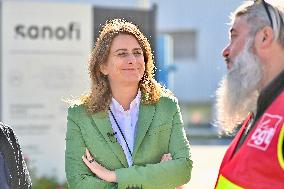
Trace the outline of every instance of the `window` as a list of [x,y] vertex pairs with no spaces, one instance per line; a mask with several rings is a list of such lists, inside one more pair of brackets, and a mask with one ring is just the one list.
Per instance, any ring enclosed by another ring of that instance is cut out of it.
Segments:
[[172,37],[173,41],[173,53],[174,59],[178,60],[183,59],[192,59],[196,58],[197,54],[197,33],[198,32],[190,30],[192,31],[183,31],[165,32]]

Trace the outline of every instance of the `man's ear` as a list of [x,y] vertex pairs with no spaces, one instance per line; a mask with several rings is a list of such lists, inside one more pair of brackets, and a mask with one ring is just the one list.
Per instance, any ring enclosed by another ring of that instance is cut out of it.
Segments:
[[273,42],[274,38],[274,36],[273,29],[271,27],[267,26],[265,26],[265,27],[261,29],[261,30],[257,32],[255,38],[255,42],[256,48],[261,48],[261,49],[269,47]]

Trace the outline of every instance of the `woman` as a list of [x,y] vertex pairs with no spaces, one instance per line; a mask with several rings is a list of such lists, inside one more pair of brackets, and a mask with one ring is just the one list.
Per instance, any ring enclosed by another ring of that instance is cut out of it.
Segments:
[[179,107],[175,98],[155,81],[153,74],[154,67],[152,54],[149,42],[136,26],[124,20],[114,19],[105,24],[97,40],[89,62],[89,71],[92,83],[91,92],[81,98],[81,104],[70,107],[68,113],[68,125],[66,137],[66,176],[71,189],[108,188],[115,188],[172,189],[189,181],[192,167],[192,162],[190,158],[189,145],[184,130]]

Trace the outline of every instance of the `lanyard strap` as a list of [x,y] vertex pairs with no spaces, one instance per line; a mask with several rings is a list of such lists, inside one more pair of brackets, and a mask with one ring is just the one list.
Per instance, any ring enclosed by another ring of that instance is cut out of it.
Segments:
[[127,142],[125,137],[122,131],[121,130],[121,129],[113,113],[109,107],[109,110],[118,128],[121,134],[121,135],[123,138],[127,146],[127,148],[131,156],[132,156],[132,153]]

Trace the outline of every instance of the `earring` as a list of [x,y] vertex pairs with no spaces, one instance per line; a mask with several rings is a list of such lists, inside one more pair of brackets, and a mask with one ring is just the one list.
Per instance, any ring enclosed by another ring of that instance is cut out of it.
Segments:
[[107,75],[103,74],[102,73],[102,77],[105,81],[106,80],[108,79]]

